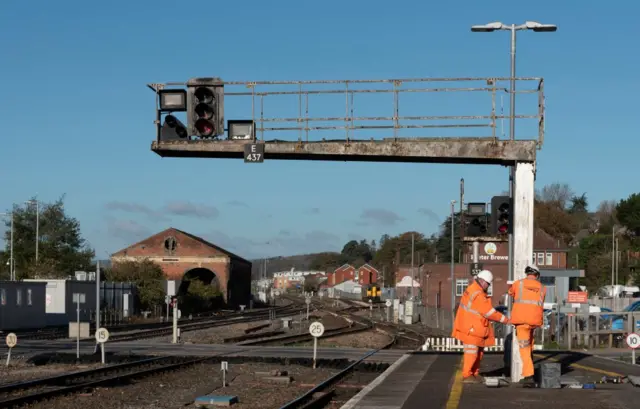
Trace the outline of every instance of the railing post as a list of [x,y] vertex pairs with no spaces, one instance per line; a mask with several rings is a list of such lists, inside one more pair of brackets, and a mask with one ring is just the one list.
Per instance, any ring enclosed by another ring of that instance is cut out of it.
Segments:
[[567,326],[568,334],[567,332],[568,344],[568,350],[572,350],[572,339],[573,333],[572,329],[573,319],[573,315],[567,315],[568,320],[567,321]]

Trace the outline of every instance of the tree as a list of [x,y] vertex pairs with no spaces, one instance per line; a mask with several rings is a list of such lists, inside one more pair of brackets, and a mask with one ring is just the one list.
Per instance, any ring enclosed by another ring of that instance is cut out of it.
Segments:
[[186,289],[186,293],[180,295],[179,300],[180,310],[185,314],[189,314],[221,308],[224,304],[224,299],[218,284],[215,280],[210,284],[204,282],[197,278],[193,278],[184,282]]
[[165,292],[163,283],[166,278],[162,269],[157,263],[147,260],[141,261],[125,261],[116,263],[104,273],[106,278],[111,281],[134,282],[138,288],[140,301],[143,308],[150,309],[164,303]]
[[534,207],[535,227],[540,229],[555,238],[560,239],[565,243],[570,243],[575,235],[579,230],[579,225],[574,217],[569,214],[563,209],[557,206],[556,202],[548,202],[536,201]]
[[617,202],[614,200],[606,200],[601,202],[598,206],[596,210],[595,219],[597,226],[598,233],[606,234],[610,234],[613,228],[618,222],[616,215],[616,210]]
[[324,252],[316,255],[311,262],[309,267],[311,270],[326,271],[331,271],[341,266],[347,262],[346,258],[341,253]]
[[411,264],[411,253],[412,249],[411,244],[413,235],[414,245],[414,262],[416,266],[426,260],[430,261],[435,259],[435,237],[427,238],[423,234],[416,232],[406,232],[394,237],[388,237],[381,241],[381,245],[374,257],[373,264],[379,271],[385,272],[384,283],[393,283],[395,280],[394,273],[399,265]]
[[318,278],[314,276],[305,276],[303,284],[303,288],[305,292],[316,292],[319,290],[320,286],[320,282]]
[[[18,279],[31,278],[37,275],[41,277],[52,278],[58,278],[67,276],[78,270],[87,270],[93,265],[91,261],[95,254],[81,235],[80,224],[77,219],[70,217],[65,213],[63,197],[52,203],[39,202],[38,207],[39,215],[36,214],[36,206],[26,204],[22,206],[14,205],[13,209],[14,231],[14,254],[16,275]],[[5,251],[3,255],[3,266],[9,258],[11,218],[6,218]],[[38,263],[35,260],[36,234],[36,224],[39,228]]]
[[590,291],[594,291],[603,286],[611,283],[611,237],[607,235],[593,235],[581,240],[576,251],[579,263],[577,267],[585,270],[585,276],[584,283]]
[[[452,221],[450,215],[441,226],[441,228],[436,245],[439,262],[451,262],[451,242],[452,238],[451,233],[451,225]],[[455,213],[453,222],[454,224],[454,233],[453,237],[454,241],[454,261],[460,262],[460,257],[462,246],[459,235],[460,231],[460,213]]]
[[616,207],[616,214],[618,219],[623,226],[627,228],[630,233],[635,237],[640,237],[640,194],[636,193],[630,195],[627,199],[622,199]]
[[347,260],[351,261],[359,259],[363,259],[365,263],[371,261],[373,257],[372,250],[370,246],[366,241],[367,240],[362,240],[359,242],[355,240],[350,240],[352,241],[347,242],[343,248],[341,253]]
[[575,196],[573,190],[565,183],[553,183],[545,186],[536,194],[537,200],[554,206],[560,209],[564,210],[567,206],[571,199],[571,198]]

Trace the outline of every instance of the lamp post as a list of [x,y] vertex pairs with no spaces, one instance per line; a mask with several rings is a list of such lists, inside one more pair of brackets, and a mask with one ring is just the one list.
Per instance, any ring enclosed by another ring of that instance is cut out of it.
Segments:
[[10,269],[10,279],[11,281],[15,280],[14,255],[14,215],[13,210],[12,212],[0,213],[0,215],[7,217],[11,216],[10,239],[10,259],[9,263]]
[[[510,82],[510,133],[510,140],[515,140],[515,116],[516,64],[516,32],[522,30],[531,30],[535,32],[555,32],[558,26],[551,24],[544,24],[533,21],[527,21],[523,24],[519,25],[512,24],[508,26],[500,22],[494,22],[483,25],[475,25],[471,27],[471,32],[492,32],[498,30],[510,31],[511,35],[510,53],[511,59]],[[518,382],[521,376],[520,371],[521,365],[517,343],[513,341],[511,372],[512,381]],[[508,240],[508,281],[514,281],[514,250],[513,235],[509,233]],[[512,199],[514,195],[514,174],[515,169],[512,165],[509,170],[509,195]],[[511,301],[510,298],[507,307],[509,312],[511,307]],[[512,332],[510,325],[507,329],[507,334]]]
[[[475,25],[471,27],[471,32],[493,32],[497,30],[501,30],[510,31],[511,35],[510,54],[511,59],[510,66],[510,88],[509,92],[510,98],[510,130],[509,134],[510,140],[515,140],[515,120],[516,116],[515,111],[516,73],[516,32],[523,30],[531,30],[535,32],[553,32],[557,31],[557,26],[552,24],[544,24],[533,21],[527,21],[523,24],[519,25],[512,24],[508,26],[500,22],[494,22],[483,25]],[[509,259],[508,266],[508,280],[514,280],[513,269],[513,260],[514,254],[513,235],[509,233],[508,242],[508,255]],[[514,189],[514,167],[511,165],[509,180],[509,196],[513,199]]]
[[25,202],[25,204],[35,204],[36,208],[36,231],[35,250],[35,258],[36,264],[38,263],[39,247],[39,201],[36,199],[32,199],[30,200]]
[[456,200],[451,200],[451,213],[450,217],[451,225],[451,233],[450,231],[451,239],[451,260],[450,267],[451,289],[451,304],[452,318],[455,313],[455,288],[456,286],[454,278],[454,272],[455,266],[454,262],[455,248],[454,243],[455,245],[454,228],[455,224],[454,219],[455,206]]

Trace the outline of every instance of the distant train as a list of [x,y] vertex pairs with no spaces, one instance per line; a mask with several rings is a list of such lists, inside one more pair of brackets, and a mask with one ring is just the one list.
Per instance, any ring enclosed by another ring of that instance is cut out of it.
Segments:
[[382,293],[380,286],[374,283],[375,284],[369,284],[365,287],[363,287],[363,300],[366,301],[372,300],[374,302],[380,302]]

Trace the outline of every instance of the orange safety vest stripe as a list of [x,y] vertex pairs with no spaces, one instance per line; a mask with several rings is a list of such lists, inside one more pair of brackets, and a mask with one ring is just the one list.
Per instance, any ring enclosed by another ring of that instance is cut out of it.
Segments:
[[489,328],[489,320],[493,321],[506,322],[506,317],[494,309],[486,295],[477,283],[473,283],[463,294],[454,324],[453,336],[459,339],[471,337],[476,338],[487,339],[493,335]]
[[512,313],[512,323],[517,324],[542,325],[543,317],[543,310],[546,293],[546,289],[538,280],[523,279],[515,282],[509,292],[513,295],[514,303]]

